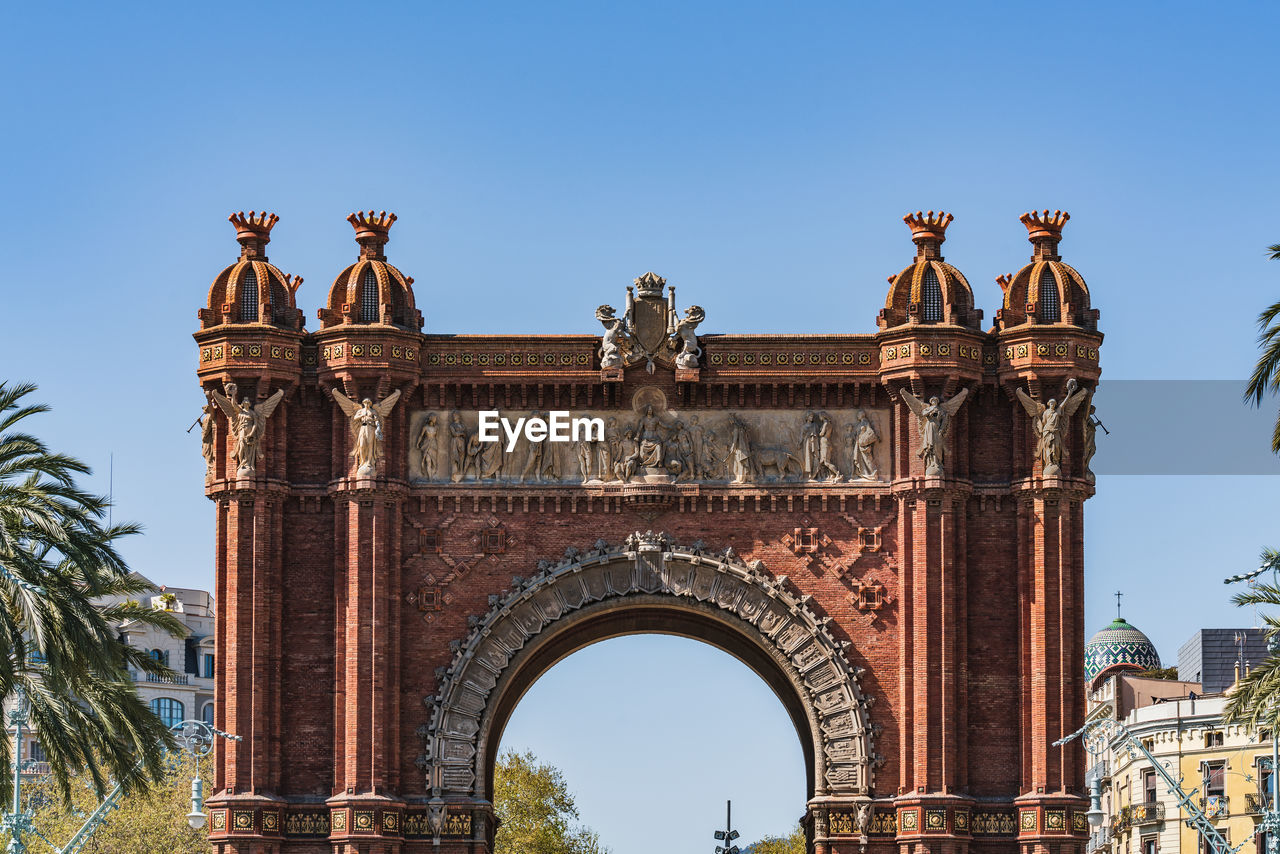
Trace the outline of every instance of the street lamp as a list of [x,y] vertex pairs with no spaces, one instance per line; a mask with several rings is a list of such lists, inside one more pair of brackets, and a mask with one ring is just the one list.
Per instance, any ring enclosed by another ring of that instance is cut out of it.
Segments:
[[[200,761],[211,752],[218,737],[239,742],[241,737],[221,731],[204,721],[184,720],[170,727],[182,751],[191,753],[196,758],[196,767],[191,786],[191,811],[186,817],[189,825],[194,831],[203,828],[207,818],[203,810],[203,783],[199,773]],[[5,854],[25,854],[26,848],[23,838],[26,833],[33,833],[48,842],[32,825],[32,812],[21,808],[20,788],[21,774],[25,766],[20,760],[22,739],[27,720],[26,698],[19,691],[14,708],[10,712],[10,721],[15,728],[14,743],[14,787],[12,808],[10,812],[0,817],[0,829],[9,832],[11,839]],[[77,854],[88,839],[105,821],[107,815],[116,808],[123,793],[123,786],[118,784],[100,803],[64,847],[60,848],[49,843],[55,854]]]
[[1090,782],[1090,807],[1086,814],[1087,821],[1091,827],[1096,828],[1100,827],[1106,818],[1101,806],[1101,786],[1100,777],[1095,767],[1095,771]]
[[723,841],[727,844],[723,846],[717,845],[715,849],[716,854],[740,854],[740,850],[738,846],[731,844],[739,837],[739,833],[732,829],[731,816],[731,801],[726,801],[726,829],[723,831],[715,831],[714,838],[718,841]]
[[[1272,747],[1269,801],[1263,815],[1261,830],[1266,833],[1268,854],[1280,854],[1280,801],[1277,797],[1278,777],[1280,773],[1280,733],[1274,725],[1271,733]],[[1224,579],[1224,585],[1242,581],[1252,582],[1269,569],[1273,574],[1273,584],[1280,584],[1280,564],[1273,556],[1255,570]],[[1275,656],[1280,650],[1280,637],[1273,635],[1267,639],[1268,655]]]

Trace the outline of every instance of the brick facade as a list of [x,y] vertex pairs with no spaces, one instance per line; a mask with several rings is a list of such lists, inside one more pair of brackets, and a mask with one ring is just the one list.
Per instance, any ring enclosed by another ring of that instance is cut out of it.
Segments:
[[[949,217],[909,216],[917,258],[891,282],[875,334],[700,336],[696,367],[677,367],[670,348],[629,365],[602,369],[598,335],[460,336],[422,333],[411,280],[385,260],[391,217],[353,216],[361,258],[335,281],[317,332],[304,331],[293,297],[301,281],[280,273],[264,255],[274,217],[234,217],[243,256],[216,279],[197,334],[200,382],[211,392],[233,383],[247,400],[262,404],[283,388],[283,402],[263,423],[255,469],[238,468],[229,419],[211,404],[206,492],[216,505],[218,725],[244,738],[219,748],[210,826],[218,854],[483,854],[493,838],[486,760],[519,692],[559,655],[610,634],[656,629],[701,637],[743,657],[780,691],[807,748],[812,849],[819,854],[1018,851],[1081,854],[1085,838],[1081,748],[1049,746],[1083,722],[1083,502],[1093,493],[1082,426],[1089,407],[1068,418],[1060,473],[1045,477],[1030,419],[1013,390],[1061,400],[1069,378],[1095,388],[1101,339],[1083,279],[1056,255],[1065,215],[1023,217],[1036,251],[1030,265],[999,281],[1007,296],[994,329],[982,332],[967,281],[940,256]],[[879,438],[877,478],[830,481],[786,471],[802,451],[756,444],[756,459],[778,463],[743,482],[657,474],[633,483],[572,477],[574,449],[560,447],[562,477],[548,482],[450,476],[449,412],[584,410],[630,425],[644,414],[640,401],[665,400],[667,413],[717,426],[735,412],[755,424],[801,425],[807,411],[830,412],[835,425],[872,412]],[[474,749],[449,737],[447,718],[467,703],[464,671],[504,619],[516,622],[540,595],[539,624],[478,692]],[[349,421],[331,393],[357,400],[401,394],[384,419],[376,474],[357,477]],[[944,469],[926,475],[921,434],[903,391],[925,400],[968,392],[943,439]],[[850,705],[849,739],[835,739],[804,650],[842,649],[834,675]],[[441,477],[425,478],[419,444],[426,412],[439,415]],[[566,605],[566,585],[625,576],[633,588]],[[797,626],[797,653],[744,604],[752,595]],[[739,591],[734,602],[675,591],[683,577]],[[366,278],[376,290],[377,310],[362,303]],[[652,532],[661,542],[649,554],[637,532]]]

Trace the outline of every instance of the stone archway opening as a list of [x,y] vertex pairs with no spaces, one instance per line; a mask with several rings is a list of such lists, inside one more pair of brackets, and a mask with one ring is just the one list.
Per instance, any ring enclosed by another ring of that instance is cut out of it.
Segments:
[[785,576],[774,577],[759,561],[749,566],[731,552],[710,555],[701,546],[681,548],[664,535],[636,534],[617,547],[601,541],[585,555],[571,548],[557,565],[544,565],[533,579],[515,579],[506,594],[492,596],[490,613],[476,620],[467,639],[455,642],[453,662],[444,670],[440,691],[429,699],[431,722],[421,731],[426,749],[421,762],[432,794],[433,813],[443,817],[450,805],[480,807],[491,803],[493,768],[503,730],[519,700],[539,676],[574,651],[607,638],[654,632],[688,637],[714,645],[741,660],[767,683],[781,700],[799,736],[805,756],[808,801],[815,816],[835,805],[855,810],[870,800],[878,756],[874,755],[867,700],[858,687],[859,670],[848,663],[843,647],[827,629],[828,618],[811,609],[806,599],[793,593]]
[[[500,768],[506,755],[531,755],[562,772],[580,815],[576,823],[599,833],[602,843],[614,850],[701,852],[724,823],[725,801],[731,799],[734,828],[741,832],[740,847],[769,835],[786,835],[806,812],[808,771],[803,743],[778,695],[750,666],[715,645],[680,635],[646,632],[610,638],[583,647],[556,662],[525,692],[508,718],[494,755]],[[512,806],[498,776],[493,801],[496,816],[507,816]]]

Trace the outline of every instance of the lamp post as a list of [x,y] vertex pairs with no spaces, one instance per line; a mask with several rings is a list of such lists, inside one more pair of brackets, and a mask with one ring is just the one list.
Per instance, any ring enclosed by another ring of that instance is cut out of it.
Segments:
[[[66,844],[60,848],[50,842],[35,829],[32,822],[32,812],[21,808],[21,774],[26,764],[20,761],[22,740],[27,720],[26,698],[19,691],[16,704],[9,714],[10,723],[15,727],[13,764],[14,768],[13,799],[11,811],[0,817],[0,829],[9,832],[11,839],[5,854],[24,854],[27,850],[23,837],[29,832],[39,836],[58,854],[77,854],[92,835],[104,822],[108,814],[117,807],[123,792],[123,786],[119,784],[112,789]],[[212,751],[216,737],[238,742],[242,738],[217,729],[204,721],[184,720],[170,728],[183,751],[192,754],[196,759],[196,770],[191,783],[191,812],[186,815],[189,826],[195,830],[201,829],[207,820],[203,810],[203,783],[199,771],[199,761]]]
[[739,837],[738,831],[732,829],[731,816],[731,801],[726,801],[726,829],[723,831],[716,831],[714,836],[717,841],[723,841],[725,845],[717,845],[715,849],[715,854],[740,854],[740,849],[732,842]]
[[[1271,729],[1272,751],[1270,762],[1270,782],[1266,808],[1263,813],[1261,828],[1266,834],[1268,854],[1280,854],[1280,801],[1277,797],[1278,775],[1280,752],[1280,734],[1274,724]],[[1243,581],[1252,583],[1257,577],[1269,570],[1273,573],[1273,584],[1280,584],[1280,568],[1275,559],[1270,559],[1256,570],[1224,579],[1224,585]],[[1272,636],[1267,639],[1268,656],[1275,656],[1280,650],[1280,637]]]

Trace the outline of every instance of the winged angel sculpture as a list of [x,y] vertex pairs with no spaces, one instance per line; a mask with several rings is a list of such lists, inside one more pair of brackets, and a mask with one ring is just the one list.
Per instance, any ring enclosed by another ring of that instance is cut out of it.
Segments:
[[1073,378],[1067,381],[1065,398],[1060,405],[1052,398],[1042,404],[1031,397],[1020,388],[1015,389],[1017,397],[1032,420],[1033,429],[1037,440],[1036,457],[1042,464],[1043,477],[1055,477],[1060,475],[1065,431],[1071,417],[1087,395],[1087,390],[1077,390],[1077,381]]
[[945,440],[953,418],[967,397],[968,388],[963,388],[943,404],[935,395],[926,404],[906,389],[901,390],[901,397],[916,417],[921,443],[918,456],[925,462],[925,477],[942,477],[944,473],[945,455]]
[[266,423],[284,397],[284,389],[278,390],[266,400],[253,406],[247,397],[237,403],[235,397],[238,390],[236,384],[228,384],[225,388],[225,395],[214,390],[210,392],[211,398],[226,415],[230,425],[230,433],[234,443],[232,457],[237,467],[236,476],[241,478],[254,476],[260,451],[260,442]]
[[383,424],[400,396],[400,390],[396,390],[376,405],[367,397],[358,404],[335,388],[331,393],[349,420],[354,439],[354,445],[351,455],[355,460],[357,478],[372,477],[376,475],[381,443],[384,437]]

